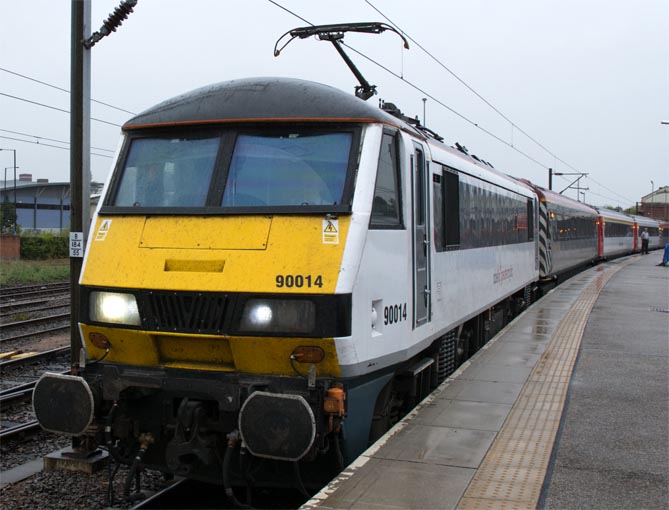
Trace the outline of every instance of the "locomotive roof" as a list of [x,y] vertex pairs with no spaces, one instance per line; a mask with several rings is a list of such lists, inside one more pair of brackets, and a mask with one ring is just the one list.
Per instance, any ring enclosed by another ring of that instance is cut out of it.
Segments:
[[315,121],[338,122],[381,122],[399,126],[398,119],[352,95],[330,86],[314,82],[290,78],[264,77],[232,80],[203,87],[165,101],[137,115],[124,124],[123,129],[127,130],[151,127],[224,123],[235,122],[284,121],[307,122]]

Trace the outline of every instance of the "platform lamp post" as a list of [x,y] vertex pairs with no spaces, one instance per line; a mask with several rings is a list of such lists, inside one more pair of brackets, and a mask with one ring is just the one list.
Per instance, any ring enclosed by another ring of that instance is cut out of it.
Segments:
[[[4,167],[4,185],[3,190],[6,191],[7,187],[6,177],[7,175],[7,170],[13,168],[15,168],[11,166],[7,167]],[[16,169],[17,169],[21,168],[17,166]]]
[[[14,204],[14,217],[13,234],[16,234],[17,230],[17,215],[16,206],[17,202],[16,193],[16,168],[17,170],[16,161],[16,149],[10,149],[0,148],[0,151],[13,151],[13,158],[14,180],[13,186],[14,188],[13,192]],[[5,170],[5,190],[6,188],[6,168]]]

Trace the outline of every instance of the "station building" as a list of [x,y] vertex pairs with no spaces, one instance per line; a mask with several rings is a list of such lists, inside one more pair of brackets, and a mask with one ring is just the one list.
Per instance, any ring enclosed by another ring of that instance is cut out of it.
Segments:
[[[33,180],[33,174],[21,173],[16,181],[12,179],[3,181],[0,187],[0,202],[16,203],[17,223],[22,231],[59,233],[68,230],[70,226],[70,209],[71,205],[70,182],[51,182],[47,179],[39,179]],[[93,198],[102,190],[102,183],[91,183],[91,191]]]
[[664,186],[641,198],[641,204],[639,212],[643,215],[665,223],[669,222],[669,186]]

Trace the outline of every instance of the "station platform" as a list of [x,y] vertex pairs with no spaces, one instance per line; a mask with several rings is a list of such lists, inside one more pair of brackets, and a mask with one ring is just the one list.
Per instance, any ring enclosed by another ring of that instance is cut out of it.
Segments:
[[309,509],[486,509],[669,508],[669,268],[657,266],[663,256],[657,251],[600,264],[564,282],[512,322],[399,423],[301,508]]

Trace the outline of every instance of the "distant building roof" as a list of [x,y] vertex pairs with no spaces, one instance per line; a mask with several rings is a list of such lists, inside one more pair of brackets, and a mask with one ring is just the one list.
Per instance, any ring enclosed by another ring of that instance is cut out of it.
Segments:
[[669,186],[661,186],[656,190],[649,194],[642,197],[640,202],[654,202],[665,203],[669,202]]

